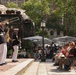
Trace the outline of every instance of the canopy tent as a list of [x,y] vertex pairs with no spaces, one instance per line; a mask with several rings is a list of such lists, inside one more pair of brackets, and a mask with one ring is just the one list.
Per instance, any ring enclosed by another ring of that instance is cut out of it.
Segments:
[[52,39],[53,42],[59,44],[59,45],[63,45],[68,43],[72,41],[76,41],[76,38],[75,37],[67,36],[62,36],[64,37],[59,37]]
[[[42,37],[40,36],[31,36],[33,37],[22,38],[25,40],[30,40],[36,43],[40,46],[42,46]],[[44,44],[51,44],[52,41],[50,39],[46,38],[44,38]]]

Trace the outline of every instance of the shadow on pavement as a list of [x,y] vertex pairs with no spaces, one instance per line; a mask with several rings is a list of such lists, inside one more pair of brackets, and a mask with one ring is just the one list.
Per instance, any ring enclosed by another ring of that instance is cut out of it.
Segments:
[[60,72],[59,73],[65,72],[69,72],[71,71],[67,71],[55,69],[51,69],[50,72],[58,72],[56,73]]

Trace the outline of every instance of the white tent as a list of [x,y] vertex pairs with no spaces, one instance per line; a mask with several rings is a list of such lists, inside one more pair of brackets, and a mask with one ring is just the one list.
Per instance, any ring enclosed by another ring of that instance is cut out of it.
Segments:
[[[22,38],[25,40],[30,40],[37,43],[38,45],[42,45],[42,37],[40,36],[31,36],[33,37]],[[46,38],[44,38],[44,44],[51,44],[52,41],[50,39]]]
[[43,38],[40,36],[34,36],[30,37],[24,38],[26,40],[39,40]]

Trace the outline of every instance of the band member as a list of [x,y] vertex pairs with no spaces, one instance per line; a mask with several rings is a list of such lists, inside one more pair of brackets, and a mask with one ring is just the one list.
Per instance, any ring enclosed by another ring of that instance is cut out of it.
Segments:
[[6,60],[7,52],[7,46],[4,34],[4,26],[3,25],[5,24],[1,23],[0,24],[0,66],[1,66],[7,63],[4,61]]
[[12,58],[12,62],[18,62],[17,58],[18,52],[20,41],[19,42],[18,38],[16,34],[14,34],[13,44],[12,42],[13,46],[13,48],[14,50]]

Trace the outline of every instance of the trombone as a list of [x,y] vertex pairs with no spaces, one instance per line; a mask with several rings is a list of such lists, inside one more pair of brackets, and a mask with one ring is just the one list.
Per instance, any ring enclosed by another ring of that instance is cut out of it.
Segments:
[[19,17],[13,17],[15,18],[7,19],[7,24],[12,23],[19,20]]
[[14,17],[14,18],[3,20],[5,21],[0,22],[0,26],[4,26],[3,25],[12,23],[19,20],[19,17]]

